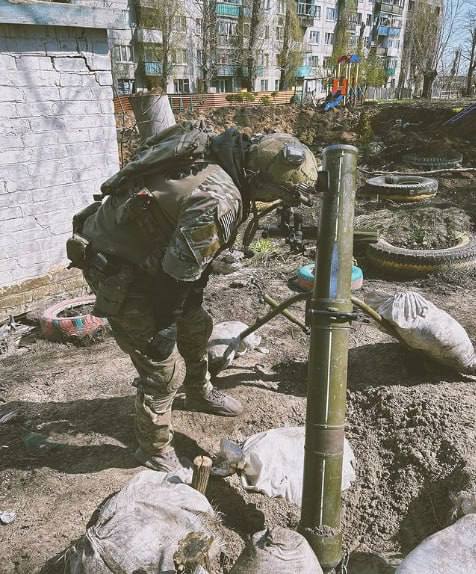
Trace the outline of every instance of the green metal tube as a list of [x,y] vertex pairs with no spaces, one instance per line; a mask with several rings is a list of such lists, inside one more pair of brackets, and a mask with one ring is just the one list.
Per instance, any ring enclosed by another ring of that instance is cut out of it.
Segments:
[[352,311],[351,283],[353,245],[353,225],[358,149],[348,145],[332,145],[323,150],[324,179],[320,227],[319,248],[316,264],[318,272],[310,307],[311,319],[311,336],[308,373],[308,389],[303,494],[300,529],[314,550],[325,572],[331,572],[342,560],[341,493],[346,399],[349,331]]

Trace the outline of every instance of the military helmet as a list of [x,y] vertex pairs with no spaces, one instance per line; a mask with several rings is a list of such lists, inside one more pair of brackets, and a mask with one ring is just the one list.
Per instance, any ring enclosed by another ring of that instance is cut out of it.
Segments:
[[281,198],[287,205],[297,205],[305,198],[308,193],[314,191],[318,176],[318,165],[316,159],[310,149],[293,136],[285,133],[274,133],[262,137],[250,146],[247,156],[246,169],[249,176],[249,191],[252,199],[265,202],[270,202]]

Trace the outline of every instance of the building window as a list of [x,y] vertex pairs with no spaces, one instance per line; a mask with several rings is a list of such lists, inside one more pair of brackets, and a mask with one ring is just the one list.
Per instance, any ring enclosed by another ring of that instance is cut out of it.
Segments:
[[135,81],[130,79],[118,79],[117,82],[117,90],[119,95],[129,95],[135,92]]
[[203,50],[199,49],[197,51],[197,61],[198,65],[203,65],[204,61],[204,59],[203,54],[204,54]]
[[265,9],[268,10],[271,8],[271,0],[266,0],[266,2]]
[[217,23],[218,33],[222,35],[229,36],[231,36],[236,35],[236,31],[237,23],[235,22],[223,20],[219,20]]
[[367,14],[366,19],[366,24],[367,26],[371,26],[372,22],[372,14]]
[[285,0],[278,0],[277,5],[277,13],[280,14],[285,14]]
[[334,40],[334,34],[332,33],[326,33],[325,36],[325,44],[328,45],[332,45]]
[[323,64],[324,68],[328,69],[332,67],[331,57],[329,56],[328,56],[324,58]]
[[190,82],[188,78],[184,79],[175,79],[174,82],[174,92],[177,93],[190,93]]
[[195,27],[197,32],[201,34],[203,22],[202,18],[196,18],[195,21]]
[[114,47],[115,52],[115,56],[116,62],[121,63],[133,63],[133,50],[131,46],[123,45],[118,45]]
[[264,65],[267,69],[269,66],[269,54],[267,53],[265,54],[264,55]]
[[334,21],[336,20],[337,12],[336,8],[331,8],[327,7],[326,10],[326,20],[330,21]]
[[315,17],[316,19],[320,19],[321,17],[321,6],[317,5],[315,7]]
[[243,26],[243,34],[245,37],[249,37],[250,33],[250,24],[248,23],[244,23]]
[[267,39],[271,38],[270,37],[270,26],[268,25],[266,25],[265,28],[264,38]]
[[276,29],[276,38],[278,41],[282,41],[284,37],[284,28],[280,26],[279,25]]
[[319,56],[317,55],[311,55],[309,61],[310,65],[313,67],[317,68],[319,65]]
[[309,42],[315,44],[319,44],[320,40],[320,32],[315,30],[311,30],[309,36]]
[[280,82],[277,78],[275,81],[275,91],[279,91],[279,86]]
[[185,49],[174,49],[172,53],[173,59],[172,57],[173,63],[173,64],[178,65],[182,65],[187,63],[187,50]]
[[268,91],[268,81],[267,79],[265,80],[261,80],[261,91]]
[[187,18],[184,16],[175,16],[174,21],[174,30],[178,32],[186,32],[187,28]]

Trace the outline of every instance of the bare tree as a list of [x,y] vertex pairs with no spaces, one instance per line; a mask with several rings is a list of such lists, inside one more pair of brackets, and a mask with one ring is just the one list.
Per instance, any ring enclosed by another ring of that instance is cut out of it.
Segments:
[[162,66],[159,78],[159,84],[163,91],[167,91],[167,86],[172,73],[174,62],[174,51],[183,45],[187,26],[183,0],[137,0],[135,5],[138,24],[143,28],[160,30],[163,42],[159,43],[155,40],[145,39],[139,45],[139,60],[143,63],[149,61],[160,61]]
[[257,50],[260,37],[261,27],[263,19],[263,0],[249,0],[251,12],[250,29],[247,50],[247,82],[249,91],[253,91],[254,89],[257,73]]
[[279,90],[286,90],[294,79],[297,67],[301,65],[303,56],[302,45],[302,39],[303,35],[296,9],[296,4],[295,0],[287,0],[286,5],[286,11],[283,36],[283,45],[279,57],[280,73]]
[[476,68],[476,9],[469,11],[466,27],[467,35],[464,49],[461,53],[461,55],[468,63],[468,67],[466,77],[466,86],[465,95],[470,97],[473,93],[473,79]]
[[444,2],[440,0],[433,2],[426,0],[416,0],[413,11],[408,20],[406,34],[410,35],[411,40],[409,50],[407,68],[417,81],[423,78],[422,97],[431,99],[433,84],[438,74],[438,67],[445,59],[452,40],[460,28],[465,0],[456,0]]

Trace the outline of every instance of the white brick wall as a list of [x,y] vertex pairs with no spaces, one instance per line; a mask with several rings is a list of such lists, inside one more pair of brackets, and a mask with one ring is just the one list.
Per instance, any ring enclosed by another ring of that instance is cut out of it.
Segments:
[[65,241],[70,233],[72,215],[89,203],[103,181],[119,168],[112,98],[112,83],[107,33],[103,30],[38,26],[0,25],[0,164],[0,288],[45,275],[52,269],[65,264]]

